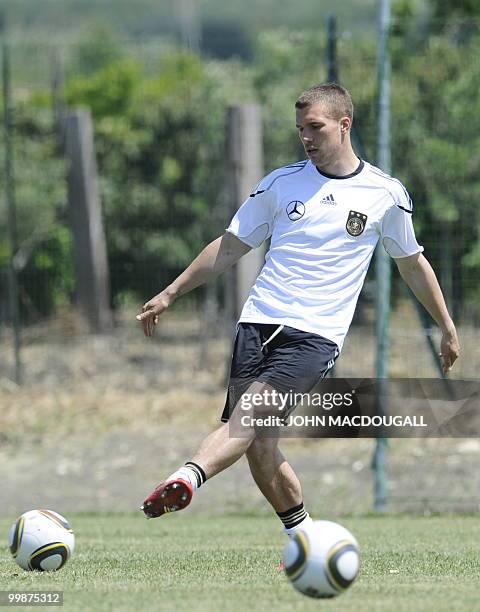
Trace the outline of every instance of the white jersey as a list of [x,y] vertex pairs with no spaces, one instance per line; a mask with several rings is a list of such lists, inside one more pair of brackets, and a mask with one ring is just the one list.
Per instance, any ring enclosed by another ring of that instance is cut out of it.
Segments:
[[264,265],[244,305],[239,321],[245,322],[282,324],[320,335],[334,342],[341,348],[352,319],[358,298],[375,248],[379,239],[392,257],[406,257],[424,250],[416,241],[412,221],[412,202],[402,183],[362,160],[356,171],[344,178],[322,174],[311,161],[302,161],[273,171],[262,180],[236,213],[227,230],[254,249],[271,236],[271,242]]

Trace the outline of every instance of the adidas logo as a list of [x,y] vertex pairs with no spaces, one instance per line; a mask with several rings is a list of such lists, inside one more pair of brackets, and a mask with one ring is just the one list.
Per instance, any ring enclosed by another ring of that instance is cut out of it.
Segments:
[[321,199],[320,204],[325,204],[334,205],[338,204],[336,203],[332,194],[331,194]]

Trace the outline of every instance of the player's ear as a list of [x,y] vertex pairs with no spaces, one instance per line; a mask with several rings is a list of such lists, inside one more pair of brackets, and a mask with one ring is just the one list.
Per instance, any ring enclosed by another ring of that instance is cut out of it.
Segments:
[[350,129],[352,124],[352,120],[347,116],[345,116],[341,118],[340,123],[341,130],[342,134],[343,134],[347,133]]

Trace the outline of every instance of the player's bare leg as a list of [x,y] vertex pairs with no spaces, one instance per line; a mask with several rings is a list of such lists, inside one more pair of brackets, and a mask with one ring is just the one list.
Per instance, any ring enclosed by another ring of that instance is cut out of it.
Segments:
[[301,503],[302,499],[302,492],[300,482],[294,471],[278,447],[278,439],[270,438],[258,438],[251,443],[246,453],[252,475],[259,489],[276,512],[283,512]]
[[[142,507],[147,517],[151,518],[182,509],[190,503],[194,491],[208,479],[227,468],[238,460],[247,450],[254,439],[256,434],[254,425],[243,424],[242,418],[245,413],[238,403],[230,418],[229,422],[222,425],[205,439],[191,461],[175,472],[159,485],[145,501]],[[269,385],[262,382],[254,382],[245,393],[254,394],[271,393],[274,389]],[[255,406],[255,415],[266,415],[272,412],[272,405],[264,406]]]
[[[204,439],[192,461],[202,466],[208,479],[230,466],[243,456],[256,437],[255,426],[243,423],[242,418],[246,413],[238,403],[228,421]],[[264,392],[271,393],[274,389],[266,383],[254,382],[245,393],[256,394],[260,397]],[[272,406],[256,406],[255,411],[256,416],[263,416],[272,411]]]
[[284,525],[286,534],[290,535],[302,527],[311,520],[303,505],[303,499],[301,486],[299,480],[294,471],[278,447],[278,438],[257,438],[251,444],[246,453],[252,475],[261,492],[274,509]]

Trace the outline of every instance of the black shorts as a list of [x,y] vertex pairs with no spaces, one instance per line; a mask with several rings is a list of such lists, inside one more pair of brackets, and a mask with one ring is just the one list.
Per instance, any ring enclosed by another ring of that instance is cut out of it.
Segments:
[[[220,421],[227,422],[239,399],[254,381],[266,382],[277,391],[283,394],[308,393],[320,379],[324,377],[334,364],[339,352],[338,346],[333,342],[317,334],[301,331],[291,327],[273,324],[251,323],[238,323],[230,372],[230,378],[225,405]],[[289,409],[289,414],[295,406],[291,405]]]

